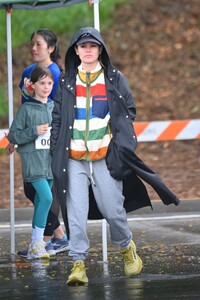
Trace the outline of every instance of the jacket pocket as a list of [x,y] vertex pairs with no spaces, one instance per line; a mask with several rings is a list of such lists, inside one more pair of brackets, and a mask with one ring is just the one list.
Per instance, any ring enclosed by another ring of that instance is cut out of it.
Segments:
[[109,109],[108,105],[107,96],[105,95],[97,95],[92,97],[92,114],[97,117],[103,119],[108,113]]
[[121,158],[121,157],[118,145],[116,143],[113,138],[112,139],[108,147],[108,149],[106,157],[106,161],[107,167],[109,171],[111,176],[117,180],[123,180],[128,177],[131,173],[132,171],[128,166]]

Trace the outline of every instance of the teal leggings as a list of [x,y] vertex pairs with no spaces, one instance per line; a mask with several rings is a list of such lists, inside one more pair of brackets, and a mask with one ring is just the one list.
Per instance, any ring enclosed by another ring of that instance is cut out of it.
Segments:
[[40,180],[33,182],[32,183],[33,187],[34,187],[36,192],[34,200],[34,211],[32,223],[32,227],[35,228],[36,225],[39,228],[45,228],[46,226],[47,217],[52,203],[52,193],[51,189],[53,184],[53,180],[49,180],[43,179],[44,180]]

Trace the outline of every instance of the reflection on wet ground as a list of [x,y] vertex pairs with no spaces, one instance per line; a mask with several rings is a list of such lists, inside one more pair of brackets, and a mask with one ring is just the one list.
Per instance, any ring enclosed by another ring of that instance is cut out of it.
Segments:
[[[14,255],[9,255],[9,230],[5,229],[1,230],[0,239],[0,299],[40,299],[99,300],[103,299],[107,300],[152,299],[184,299],[188,300],[193,299],[200,299],[200,226],[200,218],[189,218],[185,218],[159,219],[130,221],[130,225],[134,233],[134,239],[137,245],[138,253],[143,260],[144,267],[139,275],[132,278],[128,278],[124,275],[122,261],[117,247],[112,245],[110,239],[108,231],[108,263],[102,263],[101,234],[101,224],[88,224],[88,230],[91,243],[91,247],[89,256],[86,262],[87,272],[89,282],[87,286],[66,286],[66,280],[72,267],[72,262],[67,255],[67,252],[58,255],[49,260],[41,260],[29,261]],[[30,229],[16,229],[16,242],[17,250],[25,247],[30,234]]]
[[151,273],[147,265],[141,274],[133,278],[128,278],[123,275],[121,261],[116,260],[111,263],[93,262],[88,265],[88,270],[89,284],[86,286],[76,286],[74,287],[66,285],[67,274],[70,270],[72,263],[66,259],[64,253],[49,261],[40,260],[31,262],[16,258],[11,260],[9,256],[4,256],[3,260],[1,260],[0,271],[1,292],[0,299],[76,299],[78,300],[83,299],[106,299],[104,300],[114,299],[199,299],[200,295],[200,288],[199,286],[200,274],[194,274],[194,269],[186,274],[183,271],[176,275],[172,274],[173,270],[168,273]]

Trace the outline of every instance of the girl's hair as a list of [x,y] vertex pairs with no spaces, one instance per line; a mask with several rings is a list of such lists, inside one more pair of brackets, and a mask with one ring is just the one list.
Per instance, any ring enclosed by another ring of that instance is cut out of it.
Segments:
[[40,80],[40,79],[45,78],[48,76],[54,81],[53,76],[51,72],[48,68],[44,67],[36,67],[32,72],[30,76],[30,80],[33,84]]
[[52,61],[57,63],[61,71],[63,71],[63,67],[61,64],[61,56],[59,52],[59,46],[57,40],[57,38],[54,32],[46,28],[41,28],[32,33],[31,37],[31,41],[35,35],[38,35],[42,36],[46,43],[48,48],[50,47],[54,47],[54,51],[50,54],[50,57]]

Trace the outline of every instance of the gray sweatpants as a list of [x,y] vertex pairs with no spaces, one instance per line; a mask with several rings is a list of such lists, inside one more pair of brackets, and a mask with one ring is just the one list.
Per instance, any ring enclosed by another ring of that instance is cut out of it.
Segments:
[[70,248],[69,255],[74,261],[81,260],[85,260],[88,253],[89,246],[89,242],[87,234],[87,224],[89,205],[89,185],[91,184],[97,205],[100,211],[109,224],[111,237],[113,243],[120,245],[122,249],[127,247],[132,237],[132,233],[129,227],[125,210],[123,206],[124,198],[122,194],[122,181],[118,181],[111,177],[106,165],[105,159],[98,161],[92,162],[69,159],[68,170],[67,206],[67,210],[70,233],[69,248]]

